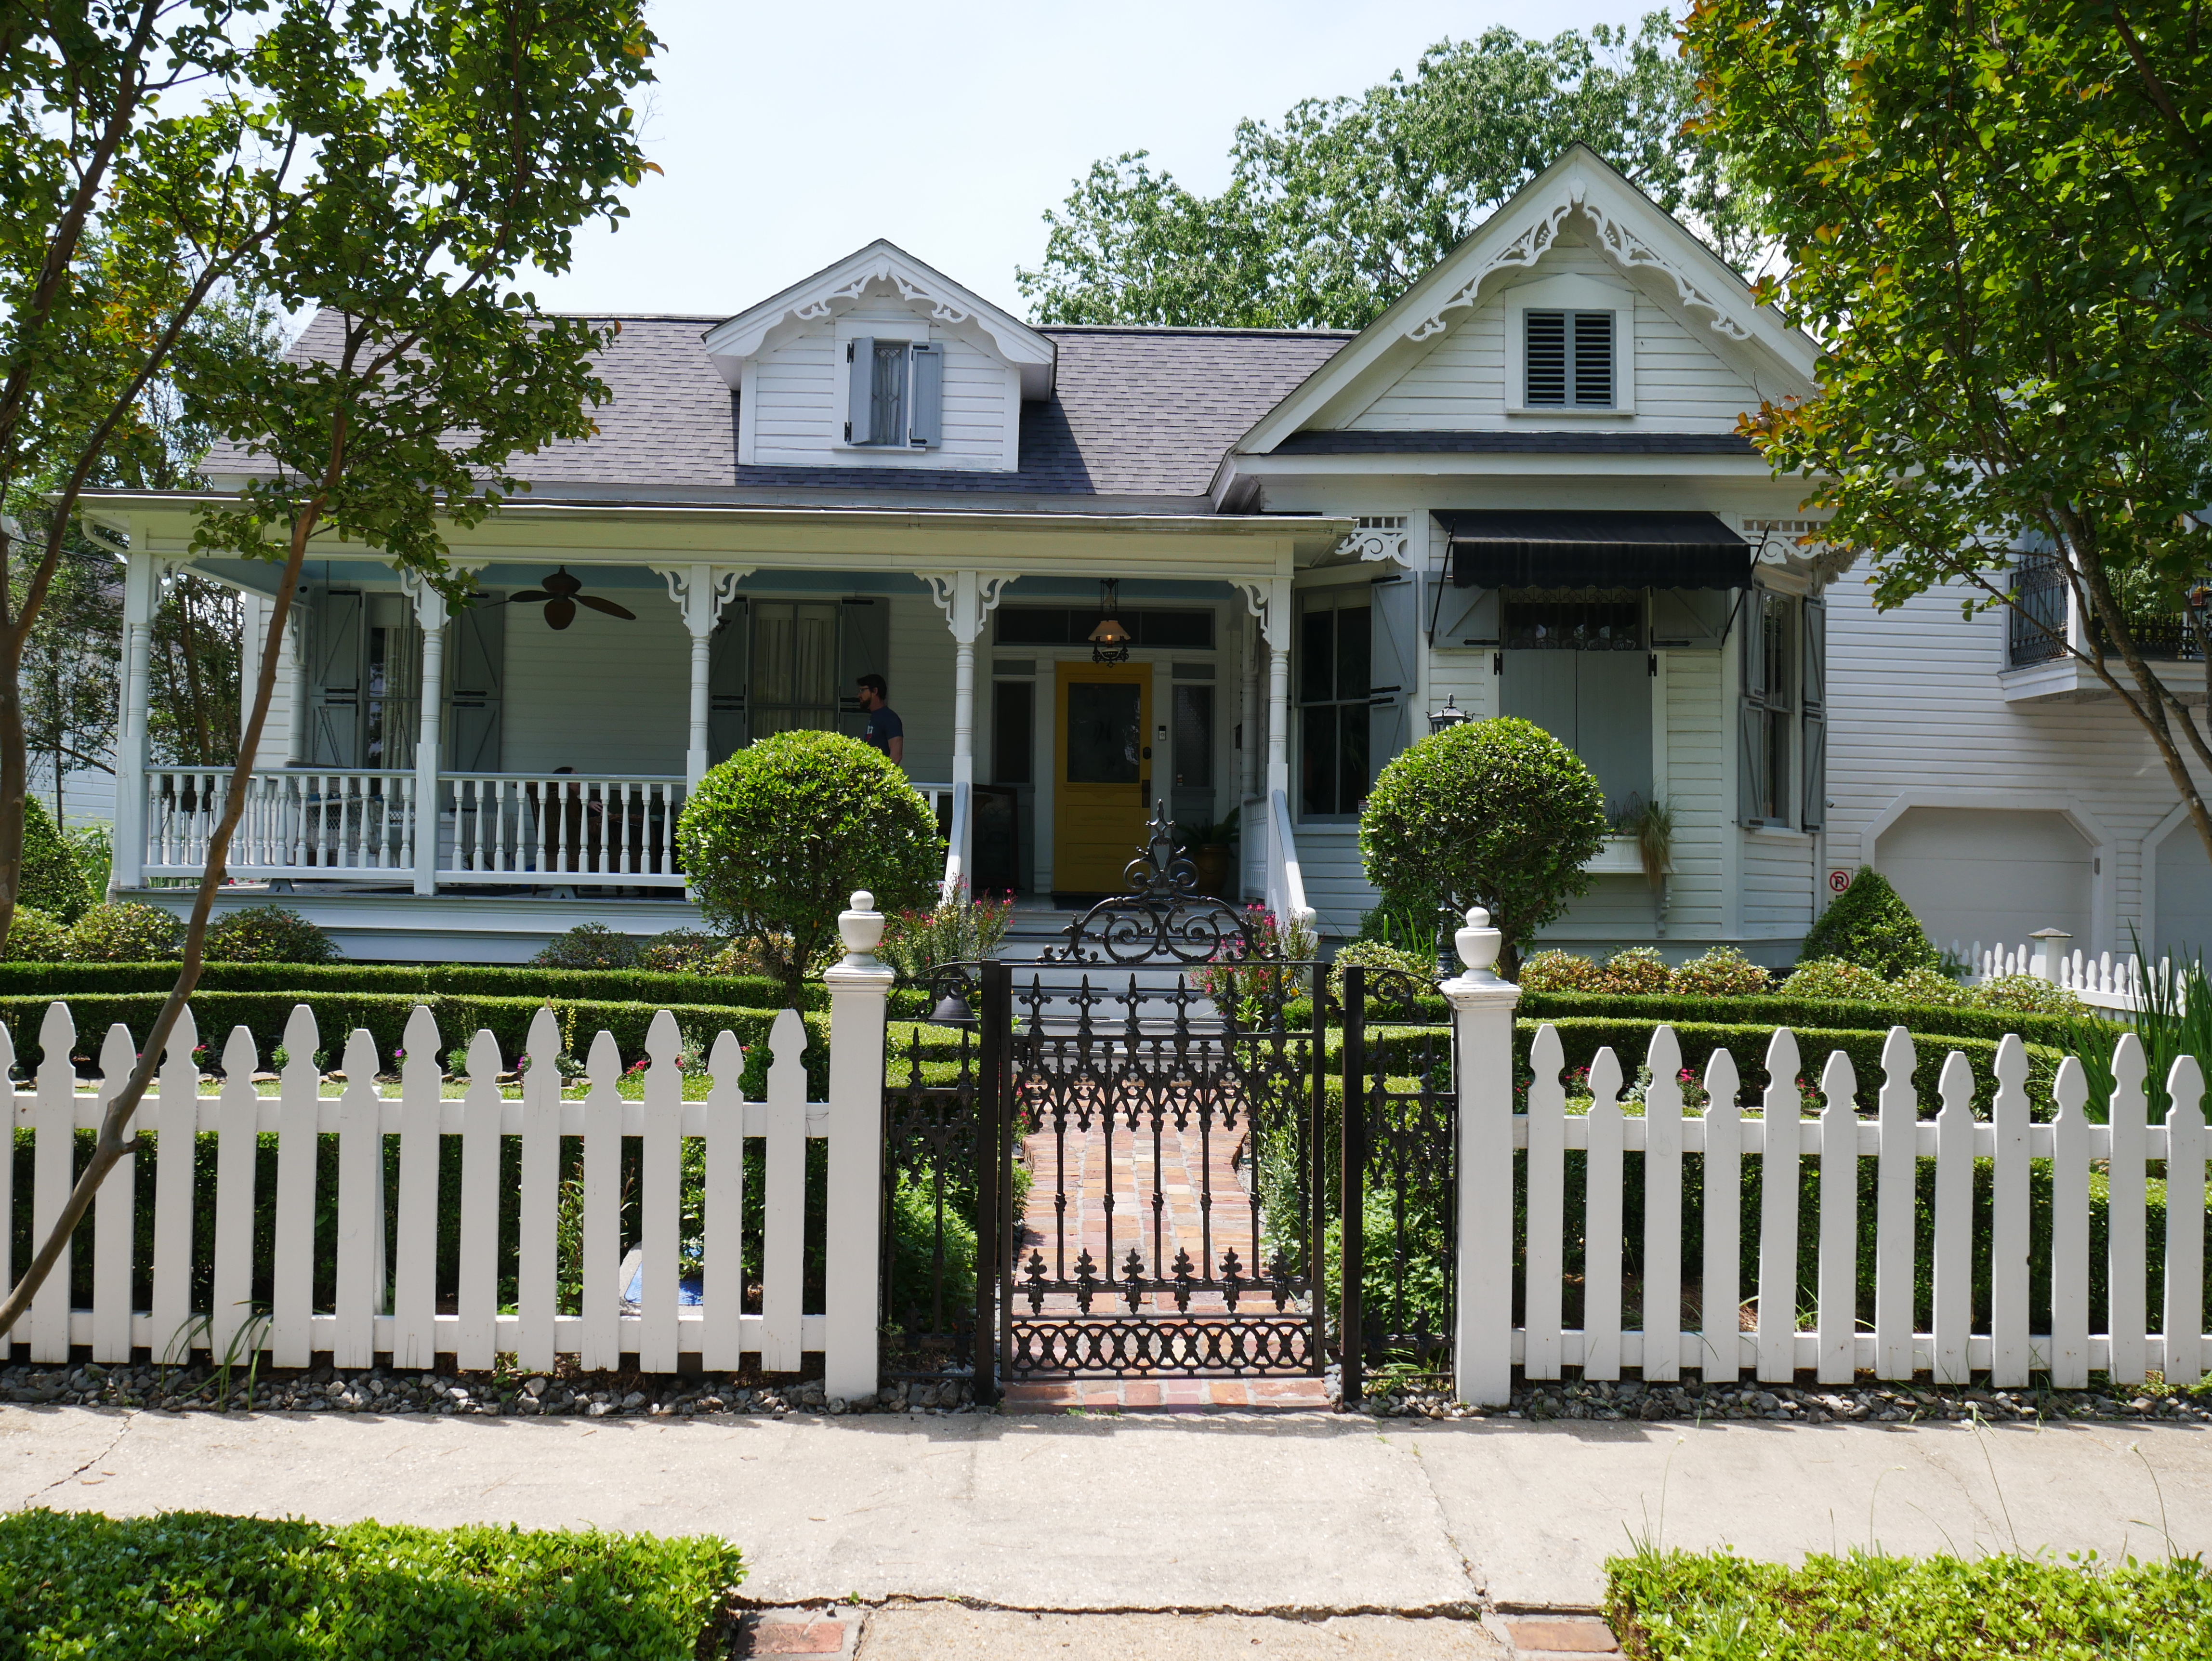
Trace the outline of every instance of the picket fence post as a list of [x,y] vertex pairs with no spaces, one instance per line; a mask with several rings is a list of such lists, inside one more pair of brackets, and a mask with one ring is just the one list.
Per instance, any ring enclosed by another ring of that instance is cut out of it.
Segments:
[[1521,990],[1493,971],[1504,940],[1485,910],[1474,907],[1454,937],[1463,972],[1440,988],[1454,1010],[1458,1122],[1457,1295],[1454,1356],[1457,1394],[1470,1404],[1504,1406],[1510,1402],[1512,1360],[1513,1014]]
[[878,1387],[878,1335],[884,1045],[888,996],[896,973],[872,956],[886,925],[869,892],[856,891],[838,924],[847,956],[824,973],[831,1005],[829,1101],[830,1138],[826,1215],[828,1260],[825,1268],[827,1324],[823,1388],[827,1396],[851,1401],[874,1395]]

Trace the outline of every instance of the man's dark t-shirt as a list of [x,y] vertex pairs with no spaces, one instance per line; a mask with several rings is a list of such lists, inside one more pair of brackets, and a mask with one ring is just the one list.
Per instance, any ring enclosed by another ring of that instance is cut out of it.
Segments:
[[868,713],[861,736],[863,740],[888,756],[890,739],[903,737],[902,721],[896,713],[887,706]]

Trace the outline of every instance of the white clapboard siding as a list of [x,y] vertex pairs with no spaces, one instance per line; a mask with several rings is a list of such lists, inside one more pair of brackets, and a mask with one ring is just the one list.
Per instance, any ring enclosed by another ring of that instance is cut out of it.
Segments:
[[[1591,1061],[1588,1110],[1566,1112],[1559,1035],[1547,1023],[1533,1036],[1526,1110],[1512,1118],[1512,1147],[1525,1150],[1524,1324],[1511,1334],[1512,1360],[1534,1380],[1580,1366],[1585,1378],[1669,1379],[1694,1366],[1709,1380],[1791,1380],[1806,1371],[1832,1384],[1856,1376],[2024,1384],[2033,1371],[2078,1387],[2094,1372],[2130,1386],[2155,1371],[2177,1385],[2203,1378],[2212,1348],[2203,1319],[2204,1202],[2209,1145],[2197,1065],[2186,1058],[2172,1069],[2165,1123],[2145,1123],[2141,1043],[2128,1034],[2113,1058],[2119,1086],[2107,1124],[2089,1122],[2087,1074],[2075,1057],[2061,1065],[2045,1116],[2032,1114],[2026,1048],[2014,1037],[1999,1045],[1989,1116],[1976,1117],[1972,1068],[1954,1050],[1940,1069],[1940,1111],[1923,1118],[1911,1080],[1917,1050],[1902,1028],[1888,1034],[1872,1116],[1859,1112],[1862,1084],[1840,1051],[1824,1061],[1820,1116],[1803,1116],[1796,1036],[1778,1030],[1769,1043],[1762,1112],[1743,1115],[1734,1057],[1717,1050],[1705,1067],[1703,1110],[1685,1114],[1671,1086],[1680,1061],[1674,1033],[1662,1025],[1650,1041],[1643,1111],[1623,1112],[1621,1063],[1606,1049]],[[1645,1313],[1639,1330],[1622,1327],[1622,1184],[1628,1154],[1644,1156]],[[1685,1155],[1704,1162],[1700,1331],[1683,1330],[1680,1183]],[[2030,1169],[2039,1160],[2051,1166],[2051,1330],[2032,1332]],[[1761,1161],[1756,1330],[1739,1330],[1740,1184],[1745,1157]],[[1567,1253],[1568,1153],[1583,1150],[1583,1325],[1560,1323]],[[2167,1171],[2165,1295],[2158,1311],[2148,1309],[2146,1168],[2156,1161]],[[1917,1190],[1930,1165],[1934,1200],[1930,1326],[1916,1331]],[[2110,1258],[2092,1264],[2090,1171],[2107,1167]],[[1988,1165],[1992,1262],[1978,1270],[1973,1258],[1976,1163]],[[1872,1286],[1861,1281],[1860,1162],[1875,1160]],[[1813,1244],[1817,1267],[1809,1322],[1799,1304],[1800,1238]],[[2092,1305],[2093,1270],[2101,1266],[2108,1291],[2103,1311]],[[1817,1162],[1809,1200],[1798,1178],[1803,1160]],[[1462,1037],[1461,1065],[1485,1065]],[[1986,1329],[1973,1329],[1977,1307],[1990,1311]],[[1875,1319],[1863,1329],[1858,1311],[1871,1304]]]
[[[154,1213],[151,1305],[133,1306],[134,1159],[118,1164],[95,1200],[92,1307],[73,1310],[66,1256],[43,1286],[17,1335],[38,1361],[66,1361],[71,1343],[92,1346],[98,1360],[127,1361],[134,1348],[180,1361],[194,1349],[298,1366],[325,1353],[338,1366],[428,1366],[448,1354],[463,1368],[488,1368],[502,1352],[539,1371],[563,1354],[610,1369],[633,1354],[645,1370],[676,1372],[687,1356],[724,1372],[756,1353],[770,1370],[797,1370],[805,1352],[822,1352],[840,1370],[828,1316],[803,1307],[808,1140],[832,1135],[829,1105],[807,1099],[805,1021],[788,1009],[773,1023],[766,1100],[744,1099],[744,1050],[726,1030],[712,1044],[708,1100],[684,1100],[680,1034],[672,1014],[659,1013],[648,1031],[642,1101],[622,1098],[620,1053],[605,1031],[591,1043],[585,1099],[563,1098],[560,1033],[550,1008],[532,1020],[520,1100],[501,1096],[502,1056],[490,1032],[478,1031],[453,1058],[466,1074],[461,1094],[447,1096],[439,1062],[447,1047],[428,1010],[418,1007],[407,1023],[397,1089],[379,1084],[385,1065],[366,1031],[350,1033],[343,1050],[343,1085],[325,1086],[316,1062],[322,1036],[304,1005],[288,1021],[278,1091],[261,1096],[252,1081],[260,1059],[243,1027],[224,1044],[225,1080],[202,1078],[194,1058],[198,1031],[187,1008],[131,1130],[151,1134]],[[136,1062],[130,1033],[118,1025],[105,1036],[99,1077],[78,1081],[71,1058],[76,1032],[67,1006],[55,1002],[43,1017],[38,1080],[11,1092],[10,1127],[31,1133],[34,1236],[42,1239],[68,1200],[77,1135],[94,1130]],[[585,1194],[581,1312],[560,1312],[557,1214],[562,1138],[583,1140]],[[684,1145],[703,1139],[705,1228],[697,1300],[686,1304],[680,1231]],[[458,1296],[453,1310],[439,1310],[440,1148],[451,1137],[460,1153]],[[745,1312],[744,1154],[749,1138],[764,1143],[763,1308]],[[631,1137],[640,1142],[642,1277],[635,1302],[622,1281],[622,1145]],[[267,1307],[254,1305],[256,1172],[263,1136],[276,1138],[275,1213]],[[843,1376],[873,1378],[876,1289],[872,1276],[845,1275],[829,1294],[866,1300],[860,1360],[844,1358]],[[875,1260],[879,1177],[843,1208],[869,1238],[840,1244],[844,1258]],[[500,1218],[505,1207],[520,1220],[514,1313],[501,1311]],[[872,1053],[843,1062],[860,1079],[881,1079],[881,1012],[867,1029]],[[397,1241],[385,1239],[386,1155],[397,1138]],[[212,1262],[196,1259],[192,1218],[213,1196]],[[328,1137],[337,1144],[332,1189],[319,1194],[318,1147]],[[318,1199],[336,1208],[336,1242],[316,1240]],[[194,1298],[195,1272],[212,1270],[209,1308]],[[0,1066],[13,1057],[8,1034],[0,1029]],[[520,1158],[507,1167],[501,1153],[512,1137]],[[316,1307],[319,1275],[332,1302]]]

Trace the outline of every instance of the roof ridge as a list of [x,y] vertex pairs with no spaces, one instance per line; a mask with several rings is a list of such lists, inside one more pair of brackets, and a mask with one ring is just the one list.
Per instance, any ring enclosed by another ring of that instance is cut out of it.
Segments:
[[1041,333],[1115,333],[1267,338],[1319,338],[1348,340],[1356,337],[1359,331],[1346,329],[1287,328],[1134,324],[1043,324],[1033,326]]

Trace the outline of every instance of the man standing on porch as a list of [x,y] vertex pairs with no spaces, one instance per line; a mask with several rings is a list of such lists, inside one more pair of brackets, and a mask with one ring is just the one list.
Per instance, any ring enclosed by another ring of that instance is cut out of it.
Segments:
[[869,717],[860,736],[864,741],[883,751],[894,764],[903,764],[903,726],[900,716],[887,705],[887,683],[882,675],[872,673],[858,678],[859,703]]

